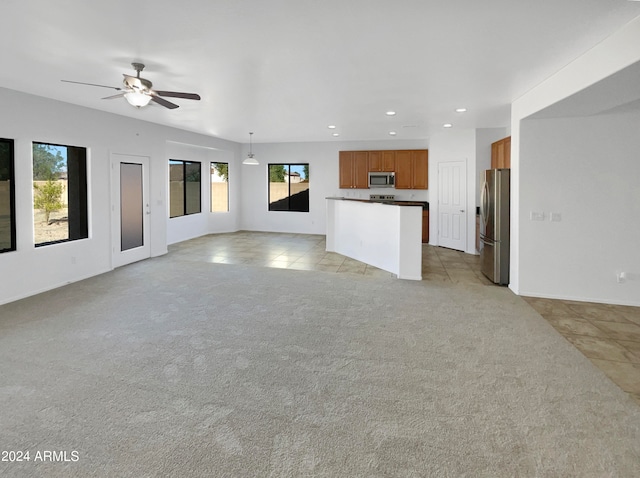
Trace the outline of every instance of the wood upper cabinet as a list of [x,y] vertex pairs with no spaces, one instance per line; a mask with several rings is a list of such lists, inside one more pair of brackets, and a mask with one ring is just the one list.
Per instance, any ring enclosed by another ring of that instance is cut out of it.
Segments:
[[428,189],[428,150],[385,150],[381,151],[339,151],[339,189],[368,189],[368,172],[395,172],[395,189]]
[[506,138],[505,137],[504,144],[505,142],[504,161],[504,167],[510,169],[511,153],[511,138],[510,136]]
[[428,150],[418,150],[416,151],[412,151],[413,184],[413,189],[428,189]]
[[491,162],[491,169],[510,169],[511,138],[510,136],[500,140],[496,142],[492,143]]
[[364,151],[339,151],[339,188],[344,189],[357,188],[364,189],[368,189],[368,152]]
[[388,151],[368,151],[369,165],[369,172],[395,172],[395,151],[390,150]]
[[402,151],[396,151],[395,189],[428,189],[428,150],[404,150]]
[[396,151],[395,189],[410,189],[413,182],[411,177],[412,173],[411,160],[411,151],[406,150],[404,151]]

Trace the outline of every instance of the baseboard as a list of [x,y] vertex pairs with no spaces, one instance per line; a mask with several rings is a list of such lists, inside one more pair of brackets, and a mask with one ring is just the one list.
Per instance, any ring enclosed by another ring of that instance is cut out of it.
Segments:
[[79,277],[74,279],[55,284],[47,287],[16,296],[10,298],[5,300],[0,301],[0,305],[6,304],[20,300],[63,287],[70,284],[78,282],[112,271],[114,269],[106,269],[101,271],[84,276]]
[[546,299],[562,300],[566,300],[580,302],[586,302],[613,305],[618,305],[640,307],[640,301],[625,301],[627,300],[614,301],[611,299],[588,297],[566,295],[558,294],[545,294],[533,292],[521,291],[517,295],[526,297],[530,297]]

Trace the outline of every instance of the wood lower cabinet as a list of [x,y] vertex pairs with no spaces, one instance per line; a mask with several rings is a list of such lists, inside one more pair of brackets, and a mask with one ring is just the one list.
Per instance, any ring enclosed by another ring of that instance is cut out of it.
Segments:
[[395,188],[398,189],[428,189],[428,150],[404,150],[402,151],[396,151]]
[[341,151],[339,154],[339,187],[342,189],[350,189],[354,188],[363,189],[368,189],[368,152],[364,151]]
[[422,233],[422,243],[428,243],[429,241],[429,210],[423,210]]
[[369,172],[395,172],[395,151],[390,150],[388,151],[368,151],[369,165]]
[[491,162],[491,169],[510,169],[511,138],[510,136],[500,140],[496,142],[492,143]]

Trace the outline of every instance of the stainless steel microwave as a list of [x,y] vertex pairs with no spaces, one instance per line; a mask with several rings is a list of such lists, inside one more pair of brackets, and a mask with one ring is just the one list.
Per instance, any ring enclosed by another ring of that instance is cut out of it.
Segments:
[[369,188],[391,188],[395,187],[395,172],[368,172],[369,182]]

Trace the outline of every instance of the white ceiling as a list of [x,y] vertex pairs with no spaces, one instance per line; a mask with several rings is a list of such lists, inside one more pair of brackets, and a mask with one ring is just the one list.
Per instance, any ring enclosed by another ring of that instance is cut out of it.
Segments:
[[[83,0],[2,0],[2,28],[0,32],[0,86],[135,118],[246,143],[249,131],[254,131],[253,142],[336,141],[327,126],[334,123],[341,140],[367,140],[390,139],[389,130],[397,131],[396,139],[423,139],[442,129],[442,123],[453,123],[454,128],[503,127],[509,123],[510,103],[640,14],[640,2],[619,0],[265,0],[115,0],[99,2]],[[142,76],[152,81],[156,89],[200,93],[202,101],[174,100],[181,107],[171,111],[154,104],[138,111],[123,99],[101,100],[115,90],[63,83],[62,79],[120,87],[123,73],[134,74],[131,61],[147,64]],[[457,107],[468,107],[468,113],[454,113]],[[393,118],[384,114],[389,108],[398,112]]]

